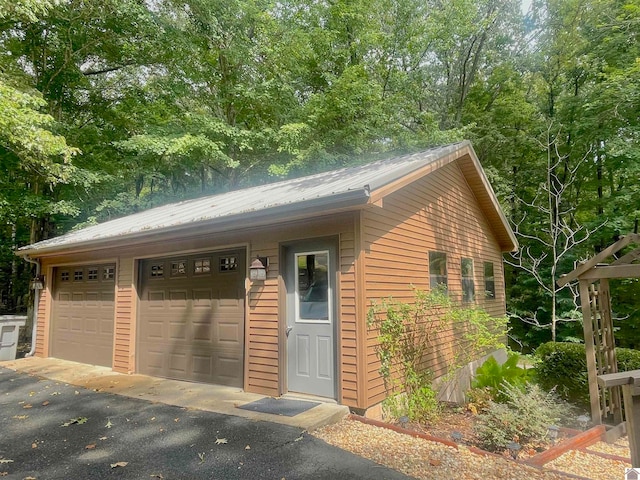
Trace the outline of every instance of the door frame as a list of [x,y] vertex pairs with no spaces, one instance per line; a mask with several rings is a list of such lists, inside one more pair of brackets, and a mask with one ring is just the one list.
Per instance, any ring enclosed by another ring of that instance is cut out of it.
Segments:
[[[279,243],[280,264],[279,271],[279,293],[278,297],[279,309],[279,349],[281,353],[279,357],[279,384],[280,396],[289,393],[288,348],[288,338],[286,332],[289,313],[287,279],[289,265],[287,255],[293,249],[302,251],[333,250],[334,254],[330,256],[330,263],[334,271],[332,283],[333,296],[331,300],[333,319],[332,325],[333,329],[333,358],[334,380],[334,400],[341,403],[342,393],[340,388],[341,382],[340,353],[341,349],[340,324],[340,262],[339,235],[297,239]],[[305,395],[303,392],[294,392]],[[295,281],[292,289],[295,289]],[[321,397],[329,399],[331,397]]]

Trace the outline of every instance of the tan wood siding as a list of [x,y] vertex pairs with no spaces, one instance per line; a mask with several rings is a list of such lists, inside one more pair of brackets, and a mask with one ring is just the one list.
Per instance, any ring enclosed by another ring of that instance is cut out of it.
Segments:
[[51,290],[53,285],[52,280],[52,268],[47,268],[42,266],[41,270],[45,275],[45,283],[44,288],[40,291],[40,295],[38,303],[38,310],[36,332],[36,344],[35,355],[41,357],[49,357],[49,322]]
[[278,243],[274,238],[269,241],[252,243],[250,259],[254,259],[258,256],[269,258],[267,278],[264,282],[254,282],[249,291],[249,319],[247,333],[249,354],[247,359],[245,371],[245,390],[272,396],[280,396],[279,359],[279,351],[280,347],[279,338],[280,333],[279,314],[279,272],[280,268]]
[[339,334],[340,339],[339,364],[340,368],[339,377],[341,381],[340,388],[341,403],[350,406],[358,406],[357,388],[358,384],[357,380],[358,376],[357,359],[358,350],[356,343],[357,328],[356,299],[355,252],[355,233],[351,231],[340,234],[339,245],[340,256],[339,273],[339,307],[340,311]]
[[136,318],[135,312],[137,303],[134,272],[135,268],[135,260],[131,257],[119,259],[116,271],[117,277],[116,295],[115,318],[114,349],[113,370],[124,373],[131,373],[135,371],[135,363],[134,352],[135,348]]
[[[389,195],[382,200],[382,206],[363,210],[363,241],[365,252],[366,297],[368,309],[372,302],[390,296],[397,300],[410,301],[413,297],[409,284],[421,289],[429,290],[429,251],[439,251],[447,254],[448,291],[455,297],[460,298],[462,293],[460,261],[462,257],[473,258],[476,304],[495,316],[504,315],[504,283],[501,251],[490,226],[467,183],[457,163],[451,163]],[[379,361],[375,352],[377,337],[374,331],[369,331],[367,341],[367,407],[379,403],[387,394],[379,370]],[[447,364],[451,362],[453,349],[457,340],[452,329],[441,333],[428,361],[436,377],[446,373]],[[496,299],[484,299],[483,264],[486,260],[494,263]]]

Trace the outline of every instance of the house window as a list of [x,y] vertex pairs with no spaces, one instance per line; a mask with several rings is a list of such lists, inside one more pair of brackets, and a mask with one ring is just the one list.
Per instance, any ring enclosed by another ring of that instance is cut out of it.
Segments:
[[75,270],[74,273],[74,281],[82,281],[83,279],[83,270],[79,269],[81,270]]
[[469,258],[461,258],[461,270],[462,292],[462,298],[463,302],[473,302],[475,298],[475,287],[473,273],[473,260]]
[[152,264],[151,267],[151,277],[154,278],[160,278],[164,277],[164,264],[162,263],[158,263],[156,264]]
[[197,274],[205,274],[210,272],[210,259],[208,258],[204,258],[202,259],[198,259],[194,260],[194,273]]
[[219,257],[219,271],[222,272],[236,271],[238,267],[237,257],[233,256],[228,257]]
[[171,276],[182,276],[186,275],[187,271],[187,266],[186,268],[187,263],[186,260],[180,260],[178,261],[172,261],[171,264]]
[[103,270],[103,280],[113,280],[115,276],[115,267],[104,267]]
[[69,281],[70,279],[70,275],[68,271],[62,271],[61,274],[61,281]]
[[97,280],[98,278],[98,268],[92,267],[88,269],[88,273],[87,278],[89,280]]
[[430,286],[432,290],[442,286],[446,289],[448,284],[447,275],[447,258],[445,253],[441,252],[429,252]]
[[494,264],[491,262],[484,262],[484,270],[485,292],[485,298],[495,298],[495,287],[494,268]]

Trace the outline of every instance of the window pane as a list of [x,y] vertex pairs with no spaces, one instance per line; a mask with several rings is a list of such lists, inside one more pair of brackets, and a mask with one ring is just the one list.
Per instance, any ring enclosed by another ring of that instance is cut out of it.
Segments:
[[492,262],[484,262],[484,268],[485,290],[485,294],[486,298],[495,298],[495,289],[494,270],[494,266]]
[[187,271],[186,272],[187,266],[186,268],[187,263],[186,260],[180,260],[178,261],[172,261],[171,264],[171,275],[174,276],[182,276],[186,275]]
[[328,252],[320,252],[318,253],[297,255],[297,271],[299,318],[309,320],[329,320],[329,293],[328,270]]
[[446,254],[442,252],[429,252],[430,288],[434,289],[440,286],[446,287],[448,283],[447,274]]
[[464,302],[473,302],[475,298],[475,287],[473,275],[473,260],[469,258],[462,258],[461,261],[462,290],[462,298]]

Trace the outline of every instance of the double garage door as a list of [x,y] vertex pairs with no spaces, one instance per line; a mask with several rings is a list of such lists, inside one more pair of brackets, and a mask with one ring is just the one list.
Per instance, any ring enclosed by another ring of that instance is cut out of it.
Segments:
[[[245,277],[245,250],[236,250],[167,258],[142,260],[140,266],[138,319],[136,354],[138,360],[137,371],[148,375],[243,387]],[[115,264],[59,267],[54,270],[53,301],[51,335],[51,356],[89,364],[112,366],[114,329]]]
[[242,387],[243,383],[245,275],[245,250],[234,250],[169,258],[142,260],[140,267],[140,300],[138,318],[138,371],[149,375]]

